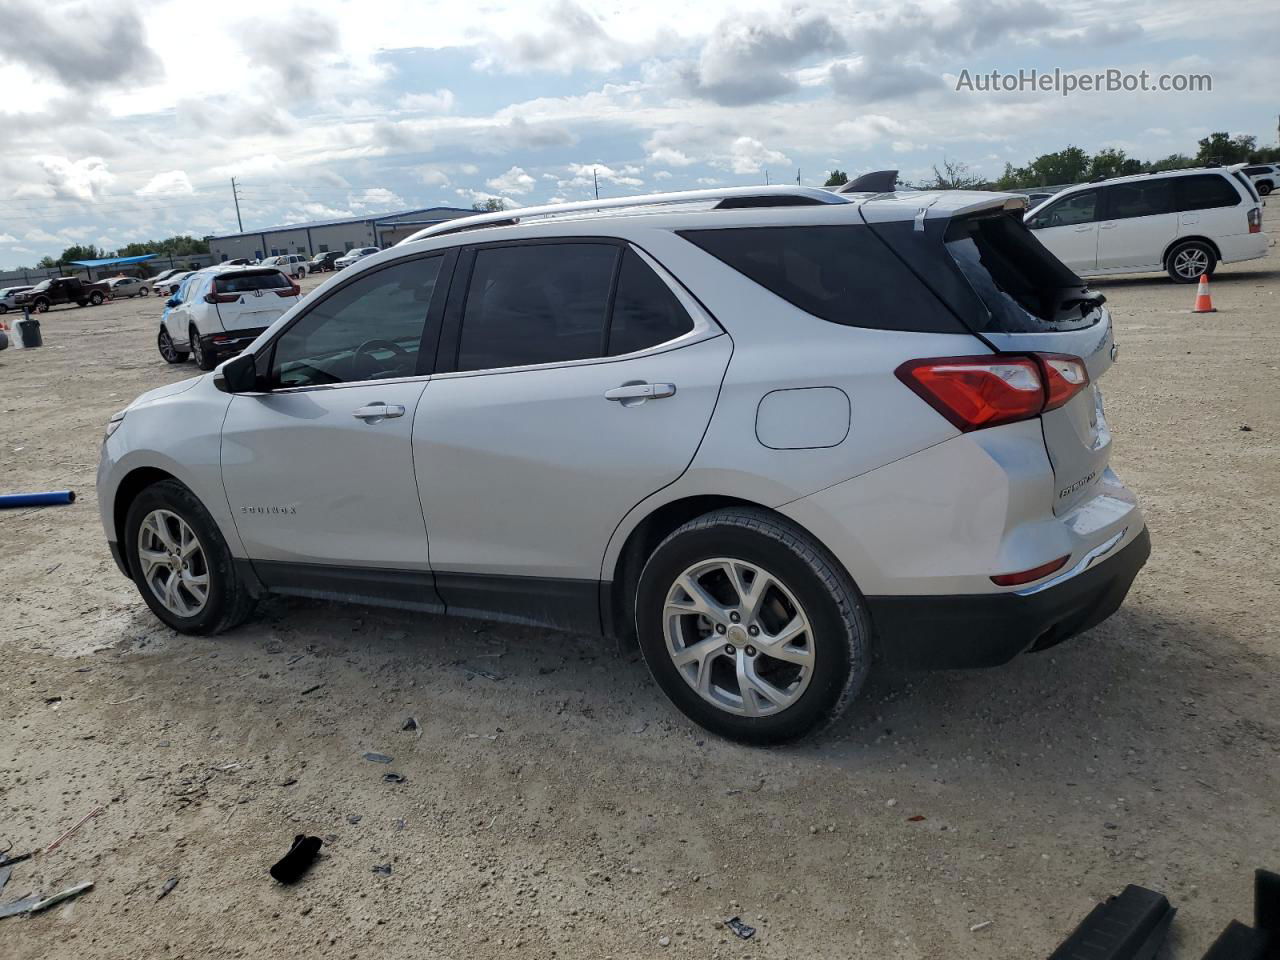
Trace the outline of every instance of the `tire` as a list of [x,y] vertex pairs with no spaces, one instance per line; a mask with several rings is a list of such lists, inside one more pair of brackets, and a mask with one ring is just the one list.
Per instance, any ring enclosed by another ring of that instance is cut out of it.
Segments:
[[139,288],[137,292],[137,296],[146,297],[150,295],[150,289],[144,286]]
[[[865,608],[854,584],[827,550],[794,523],[760,508],[727,508],[708,513],[681,526],[663,541],[648,559],[638,581],[635,622],[641,651],[655,680],[676,706],[694,722],[723,737],[760,746],[793,740],[838,718],[865,682],[871,658],[871,630]],[[678,584],[694,580],[716,604],[717,626],[696,612],[668,617],[670,598],[684,605],[693,595]],[[746,571],[755,571],[748,587],[766,575],[761,617],[737,613],[747,595],[727,578],[730,567],[739,572],[739,582],[746,583]],[[769,635],[802,622],[805,629],[774,649],[788,661],[768,655]],[[706,655],[679,668],[674,656],[694,646],[705,645]],[[744,669],[763,682],[749,692],[739,680]],[[706,693],[693,689],[705,677]],[[793,646],[802,636],[804,648]]]
[[1171,248],[1166,258],[1166,270],[1171,279],[1180,283],[1196,283],[1201,276],[1212,276],[1217,264],[1217,256],[1213,248],[1203,241],[1186,241]]
[[[200,635],[217,634],[241,624],[253,612],[254,600],[237,573],[227,545],[211,516],[195,496],[177,480],[165,480],[145,488],[130,505],[125,522],[122,550],[127,559],[132,577],[146,603],[161,621],[179,632]],[[142,550],[143,545],[160,546],[160,541],[150,532],[143,532],[143,523],[156,516],[157,510],[168,516],[162,523],[175,546],[179,546],[174,517],[193,533],[198,550],[187,555],[189,568],[186,572],[174,568],[166,561],[151,567],[149,582]],[[192,612],[187,615],[166,605],[160,596],[164,580],[177,577],[180,581],[177,597]],[[203,603],[197,608],[197,582],[202,576],[205,580]],[[187,573],[193,586],[184,586]],[[153,589],[152,581],[162,584]]]
[[38,300],[32,305],[33,312],[40,313],[46,313],[49,309],[49,302],[46,300]]
[[83,308],[88,305],[88,300],[77,300],[77,307]]
[[8,307],[5,303],[0,303],[0,315],[3,315],[8,312]]
[[200,370],[205,371],[212,370],[216,365],[216,360],[207,354],[201,345],[198,332],[194,325],[189,328],[189,345],[193,359]]
[[104,295],[98,291],[94,291],[89,298],[89,303],[94,306],[101,305],[104,301]]
[[157,338],[157,346],[162,358],[171,364],[178,364],[186,362],[189,356],[189,351],[182,351],[177,349],[166,329],[162,325]]
[[1264,197],[1269,195],[1273,189],[1273,185],[1269,182],[1262,182],[1257,185],[1257,188],[1259,195]]

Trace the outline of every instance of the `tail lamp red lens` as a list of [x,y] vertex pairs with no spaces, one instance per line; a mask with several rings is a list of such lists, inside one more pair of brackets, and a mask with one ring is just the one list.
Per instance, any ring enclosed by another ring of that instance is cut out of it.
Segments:
[[991,581],[1000,586],[1017,586],[1041,579],[1061,569],[1068,561],[1070,555],[1066,555],[1047,563],[1021,572],[990,576]]
[[1249,234],[1260,233],[1262,229],[1262,211],[1260,207],[1254,207],[1247,213],[1248,230]]
[[1083,361],[1067,355],[1035,353],[933,358],[908,361],[897,368],[895,374],[902,382],[962,432],[966,432],[1033,418],[1064,405],[1089,384],[1089,377]]

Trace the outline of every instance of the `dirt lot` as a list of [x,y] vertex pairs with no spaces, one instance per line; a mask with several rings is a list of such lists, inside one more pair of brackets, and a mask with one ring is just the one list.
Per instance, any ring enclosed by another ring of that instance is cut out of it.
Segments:
[[[18,866],[0,901],[93,879],[94,891],[34,918],[0,920],[0,953],[7,957],[501,957],[517,948],[528,957],[1045,957],[1098,900],[1134,882],[1166,891],[1177,907],[1175,956],[1197,958],[1227,921],[1251,916],[1251,869],[1280,859],[1280,259],[1224,268],[1213,285],[1218,314],[1191,316],[1194,289],[1153,277],[1101,283],[1116,314],[1121,361],[1105,381],[1118,471],[1144,500],[1155,551],[1122,612],[1080,640],[992,671],[875,676],[861,701],[833,734],[786,749],[749,750],[703,735],[666,704],[632,650],[548,632],[300,601],[270,601],[246,627],[214,641],[179,636],[161,627],[108,558],[92,492],[99,439],[108,416],[142,391],[194,372],[167,366],[156,353],[157,299],[48,313],[43,350],[0,352],[0,489],[76,488],[75,506],[0,513],[0,842],[20,851],[45,845],[99,804],[106,810],[55,851]],[[264,872],[301,831],[328,838],[321,858],[301,885],[279,887]],[[735,914],[759,929],[747,943],[717,925]],[[1280,205],[1271,204],[1267,230],[1280,235]],[[390,766],[363,760],[366,750],[393,756]]]

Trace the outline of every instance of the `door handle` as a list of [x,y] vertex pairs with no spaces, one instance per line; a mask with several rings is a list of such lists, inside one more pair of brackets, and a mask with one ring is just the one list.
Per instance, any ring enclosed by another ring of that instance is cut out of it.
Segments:
[[626,384],[607,390],[603,396],[608,400],[621,402],[625,405],[650,399],[659,399],[673,396],[676,392],[676,386],[671,383],[657,383],[637,382]]
[[374,402],[359,408],[352,412],[355,418],[363,420],[367,423],[376,423],[386,419],[402,417],[405,412],[405,406],[397,404],[388,405],[382,402]]
[[1091,223],[1077,226],[1075,232],[1086,232],[1094,229],[1095,225]]
[[1105,222],[1100,225],[1100,229],[1110,229],[1114,228],[1119,225],[1114,221],[1112,222]]

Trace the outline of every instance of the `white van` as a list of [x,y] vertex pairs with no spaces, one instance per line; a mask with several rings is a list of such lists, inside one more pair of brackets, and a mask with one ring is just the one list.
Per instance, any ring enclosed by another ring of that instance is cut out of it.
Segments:
[[1259,258],[1268,255],[1269,236],[1262,232],[1261,202],[1248,177],[1238,171],[1224,168],[1196,168],[1125,177],[1068,187],[1026,214],[1026,222],[1037,238],[1073,271],[1082,276],[1100,276],[1165,270],[1175,282],[1194,283],[1203,275],[1211,275],[1218,264]]

